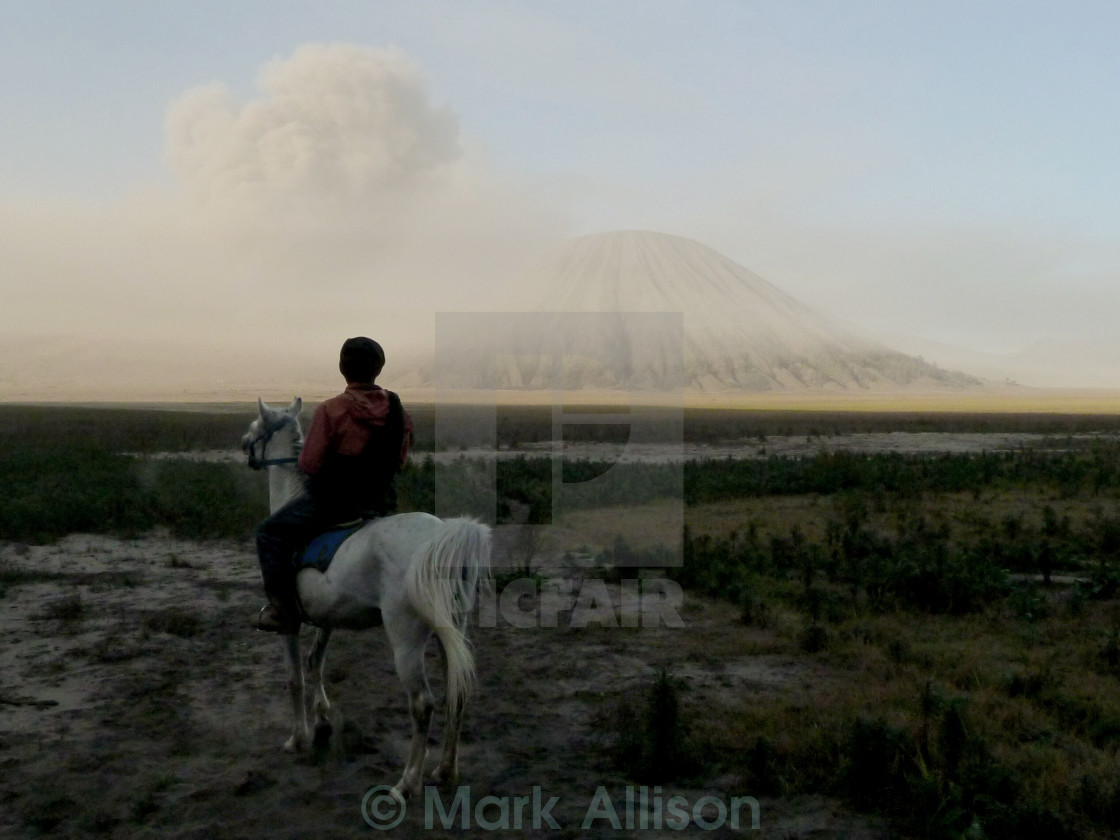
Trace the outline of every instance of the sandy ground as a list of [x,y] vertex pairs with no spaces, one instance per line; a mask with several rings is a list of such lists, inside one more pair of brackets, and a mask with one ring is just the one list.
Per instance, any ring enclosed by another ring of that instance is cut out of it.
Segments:
[[[376,831],[363,819],[362,800],[371,787],[395,783],[401,770],[410,728],[384,632],[337,632],[327,656],[334,736],[324,748],[293,756],[280,750],[289,726],[282,648],[277,638],[248,629],[247,621],[261,603],[255,557],[248,544],[190,542],[155,536],[132,540],[74,534],[50,546],[0,545],[0,568],[35,571],[35,579],[8,583],[0,612],[0,837],[309,838],[363,836],[463,836],[462,828],[427,827],[421,803],[412,802],[400,825],[388,832]],[[661,666],[686,683],[691,704],[772,692],[796,702],[828,680],[844,679],[789,656],[742,654],[758,631],[740,626],[727,605],[688,598],[681,611],[684,628],[573,628],[562,617],[558,627],[474,627],[480,681],[467,713],[462,742],[460,785],[468,786],[472,803],[493,795],[517,808],[514,797],[558,798],[548,813],[561,828],[532,828],[532,807],[525,809],[527,831],[485,831],[472,818],[469,834],[666,837],[682,834],[667,827],[642,829],[636,805],[633,830],[625,828],[627,779],[611,765],[607,721],[622,698],[638,696]],[[751,830],[749,807],[737,832],[728,823],[702,835],[792,838],[868,838],[885,836],[879,827],[824,798],[780,799],[758,796],[761,829]],[[660,802],[682,795],[691,807],[706,795],[724,803],[753,794],[737,778],[724,775],[692,788],[664,785]],[[600,789],[609,797],[623,829],[615,831],[601,808],[587,829],[582,824]],[[433,687],[442,696],[438,654],[433,643],[428,654]],[[482,818],[501,821],[500,804],[492,804]],[[653,826],[654,790],[649,790],[646,812]],[[443,717],[437,713],[432,736],[440,736]],[[443,792],[441,802],[449,807],[455,790]],[[711,801],[704,818],[719,820]],[[684,834],[702,831],[691,820]]]

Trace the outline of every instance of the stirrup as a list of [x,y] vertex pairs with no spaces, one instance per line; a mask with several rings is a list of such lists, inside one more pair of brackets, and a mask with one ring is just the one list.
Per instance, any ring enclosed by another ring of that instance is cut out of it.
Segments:
[[281,617],[272,624],[272,621],[265,618],[265,612],[275,606],[271,604],[267,604],[260,609],[253,625],[256,630],[266,632],[273,632],[285,635],[293,635],[298,632],[300,625],[299,620],[287,622]]

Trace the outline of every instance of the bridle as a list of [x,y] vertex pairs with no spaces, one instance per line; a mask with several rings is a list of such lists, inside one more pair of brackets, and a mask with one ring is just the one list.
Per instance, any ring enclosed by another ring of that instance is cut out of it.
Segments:
[[[284,465],[298,462],[298,457],[289,457],[268,459],[264,457],[266,447],[277,432],[287,425],[294,422],[294,418],[289,415],[284,415],[277,421],[260,432],[245,445],[248,457],[248,465],[251,469],[258,470],[267,467]],[[255,449],[258,442],[261,446],[261,457],[257,458]]]

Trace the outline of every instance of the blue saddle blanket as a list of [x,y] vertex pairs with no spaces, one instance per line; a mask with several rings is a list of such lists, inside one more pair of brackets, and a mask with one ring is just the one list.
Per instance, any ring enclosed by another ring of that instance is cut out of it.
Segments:
[[333,529],[315,537],[299,555],[298,568],[314,567],[323,573],[327,570],[337,551],[343,542],[359,530],[366,522],[355,525]]

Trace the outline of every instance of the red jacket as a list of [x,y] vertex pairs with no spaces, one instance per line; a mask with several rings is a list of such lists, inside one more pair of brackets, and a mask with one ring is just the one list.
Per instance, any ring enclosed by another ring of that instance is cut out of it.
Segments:
[[[314,475],[323,464],[328,454],[333,452],[343,455],[359,455],[370,438],[371,428],[385,425],[389,411],[389,392],[377,385],[349,384],[343,393],[322,403],[316,410],[299,458],[298,467],[307,475]],[[404,465],[412,442],[413,424],[408,414],[404,412],[404,434],[400,455],[400,466]]]

